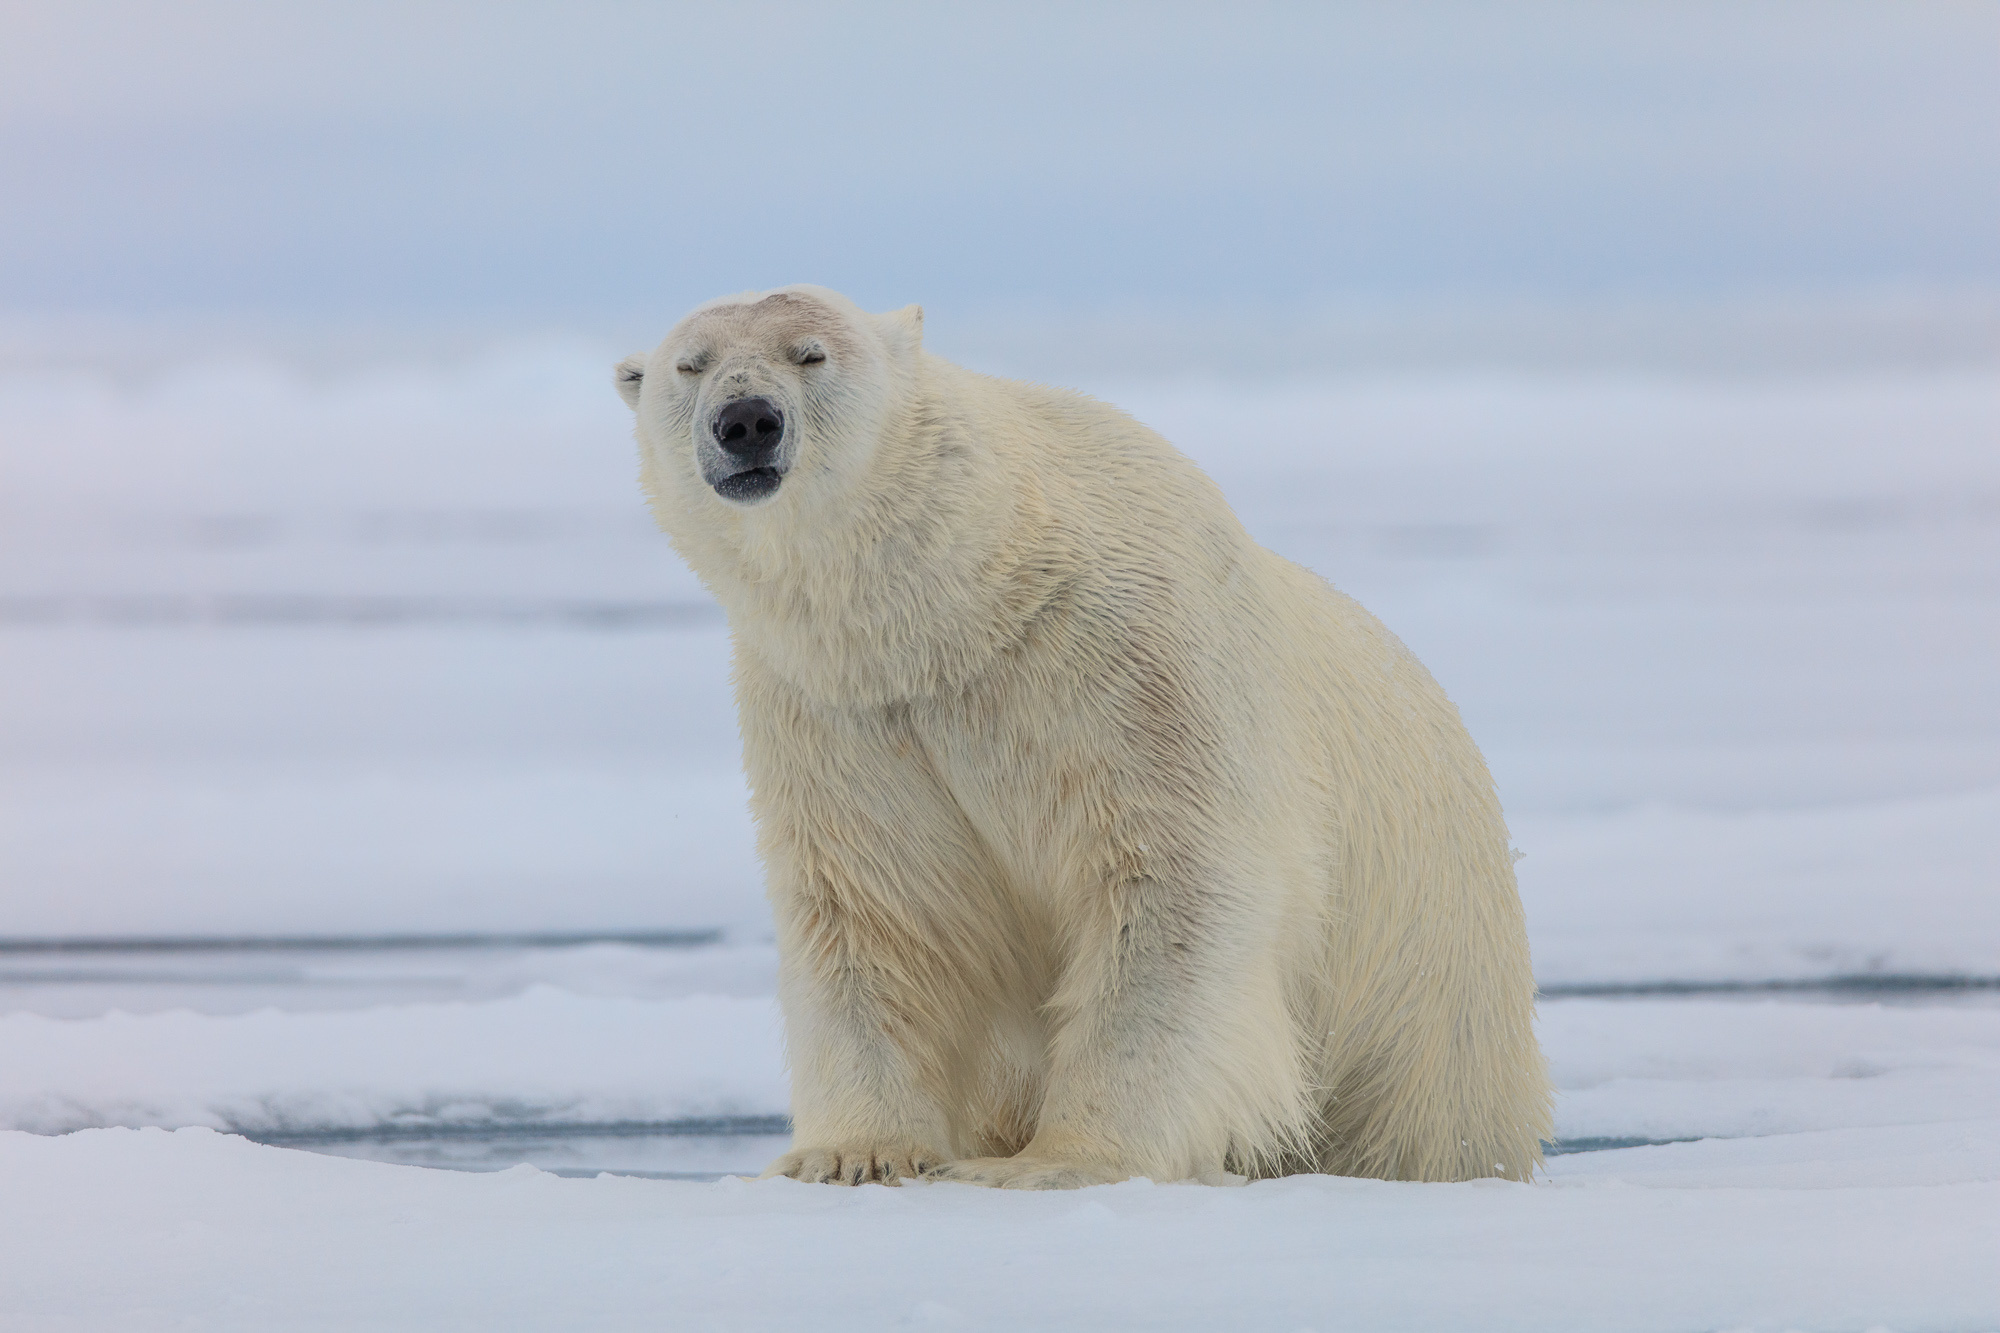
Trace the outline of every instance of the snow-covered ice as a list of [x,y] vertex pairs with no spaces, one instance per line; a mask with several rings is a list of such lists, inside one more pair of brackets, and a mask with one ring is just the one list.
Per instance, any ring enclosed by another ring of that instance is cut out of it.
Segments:
[[[546,345],[421,366],[316,372],[170,356],[111,372],[0,374],[0,1228],[0,1325],[28,1328],[967,1328],[2000,1329],[2000,613],[2000,376],[1970,372],[1811,379],[1465,376],[1095,386],[1194,453],[1263,541],[1327,574],[1381,615],[1438,674],[1491,758],[1517,844],[1565,1147],[1536,1185],[1412,1186],[1303,1177],[1230,1189],[1129,1184],[1046,1198],[971,1191],[425,1171],[254,1143],[221,1130],[400,1160],[714,1172],[758,1167],[785,1106],[771,951],[737,765],[722,622],[643,516],[606,350]],[[716,945],[7,953],[20,939],[466,933],[719,931]],[[1902,977],[1987,985],[1855,1004],[1792,991],[1679,998],[1579,998],[1604,987],[1774,985]],[[660,1137],[721,1121],[765,1132],[731,1138]]]
[[653,1122],[719,1116],[783,1116],[787,1106],[775,1001],[698,996],[669,1001],[580,996],[545,986],[511,998],[488,1002],[393,1006],[303,1014],[270,1010],[221,1018],[182,1011],[68,1021],[21,1013],[0,1017],[0,1066],[10,1070],[0,1124],[53,1133],[89,1125],[203,1125],[261,1132],[509,1121],[515,1123]]
[[[1769,1155],[1765,1183],[1747,1189],[1700,1144],[1590,1155],[1544,1184],[1410,1185],[1306,1176],[1234,1189],[1129,1182],[1078,1193],[991,1192],[947,1184],[849,1190],[779,1181],[704,1185],[624,1179],[566,1180],[525,1167],[484,1175],[415,1170],[273,1149],[202,1130],[94,1130],[59,1138],[0,1133],[0,1167],[10,1187],[0,1226],[11,1318],[38,1330],[187,1326],[221,1329],[878,1329],[901,1326],[1018,1329],[1532,1330],[1837,1329],[1971,1330],[1995,1327],[1994,1222],[2000,1215],[2000,1121],[1954,1124],[1900,1148],[1920,1166],[1942,1156],[1959,1167],[1952,1184],[1884,1183],[1866,1163],[1898,1146],[1805,1135]],[[1842,1174],[1837,1188],[1800,1187],[1780,1178],[1806,1160]]]

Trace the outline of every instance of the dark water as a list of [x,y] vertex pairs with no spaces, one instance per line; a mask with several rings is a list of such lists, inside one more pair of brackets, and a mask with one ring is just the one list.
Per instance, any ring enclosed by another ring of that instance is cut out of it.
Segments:
[[[355,1134],[258,1136],[260,1142],[376,1162],[466,1171],[500,1171],[525,1162],[562,1176],[593,1177],[603,1173],[661,1179],[712,1181],[726,1175],[754,1176],[792,1145],[781,1120],[770,1126],[759,1125],[721,1133],[688,1132],[677,1128],[635,1130],[616,1126],[566,1126],[557,1131],[469,1129],[455,1133],[394,1135]],[[1546,1157],[1689,1141],[1693,1140],[1592,1136],[1543,1145]]]
[[258,1136],[262,1142],[333,1155],[387,1163],[466,1171],[499,1171],[524,1163],[561,1176],[592,1177],[604,1173],[662,1179],[709,1181],[728,1175],[754,1176],[791,1146],[791,1135],[782,1118],[705,1133],[676,1127],[577,1126],[554,1129],[471,1129],[451,1133]]

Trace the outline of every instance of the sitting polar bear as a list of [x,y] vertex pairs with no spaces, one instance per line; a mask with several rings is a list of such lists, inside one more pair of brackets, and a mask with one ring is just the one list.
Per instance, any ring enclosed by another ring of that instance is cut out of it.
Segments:
[[874,316],[832,291],[803,285],[709,302],[684,319],[654,352],[621,362],[615,381],[636,414],[644,480],[660,524],[728,613],[747,770],[778,937],[797,1146],[766,1173],[849,1184],[922,1175],[1012,1188],[1316,1171],[1394,1179],[1530,1178],[1551,1128],[1549,1083],[1532,1028],[1534,984],[1506,832],[1489,774],[1450,701],[1400,642],[1352,600],[1251,540],[1210,480],[1167,442],[1123,413],[1077,393],[976,375],[924,352],[918,308]]

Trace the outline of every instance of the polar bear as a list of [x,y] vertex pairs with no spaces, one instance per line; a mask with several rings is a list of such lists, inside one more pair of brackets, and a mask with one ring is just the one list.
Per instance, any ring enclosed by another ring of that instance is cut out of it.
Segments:
[[1408,1180],[1529,1179],[1551,1128],[1549,1081],[1532,1029],[1535,990],[1503,818],[1485,764],[1449,700],[1402,643],[1350,598],[1252,541],[1209,479],[1166,441],[1122,412],[1078,393],[976,375],[924,351],[917,307],[878,316],[821,287],[793,286],[701,305],[653,351],[621,362],[614,380],[636,415],[644,484],[661,527],[727,612],[747,775],[776,926],[797,1146],[766,1173],[847,1185],[920,1176],[1020,1188],[1321,1172]]

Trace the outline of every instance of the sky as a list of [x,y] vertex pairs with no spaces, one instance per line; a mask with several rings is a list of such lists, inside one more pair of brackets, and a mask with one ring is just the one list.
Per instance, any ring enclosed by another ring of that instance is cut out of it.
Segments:
[[1363,302],[1632,299],[2000,289],[2000,5],[1988,3],[1355,4],[789,4],[123,3],[6,0],[0,13],[0,311],[571,318],[677,308],[721,292],[816,280],[880,308],[920,299],[982,309],[1173,310]]

